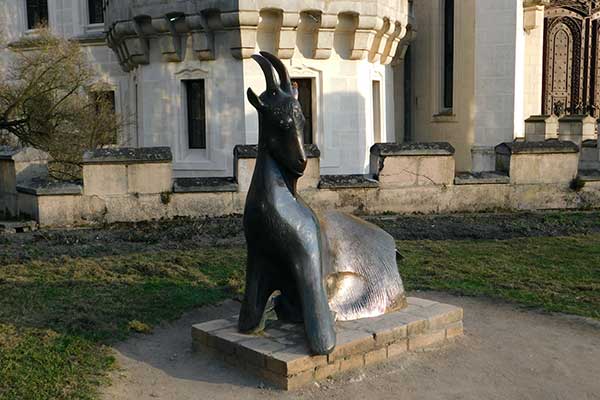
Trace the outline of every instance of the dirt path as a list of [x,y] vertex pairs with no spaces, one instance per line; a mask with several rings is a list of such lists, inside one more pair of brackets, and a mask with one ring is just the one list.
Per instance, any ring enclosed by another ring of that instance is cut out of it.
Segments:
[[480,299],[464,298],[436,293],[412,293],[417,296],[464,306],[466,336],[442,350],[413,354],[386,364],[350,374],[298,392],[286,393],[266,387],[259,380],[203,355],[191,353],[190,326],[194,323],[234,314],[239,306],[231,301],[217,307],[207,307],[188,314],[175,323],[158,328],[153,335],[136,337],[116,347],[117,359],[121,369],[114,373],[112,387],[106,389],[104,396],[107,400],[202,399],[238,400],[243,399],[396,399],[541,399],[600,399],[600,323],[567,316],[546,315],[518,309],[514,306]]

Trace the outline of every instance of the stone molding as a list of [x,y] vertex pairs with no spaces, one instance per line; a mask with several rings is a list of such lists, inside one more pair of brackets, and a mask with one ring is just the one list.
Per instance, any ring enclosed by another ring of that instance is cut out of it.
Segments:
[[171,147],[147,147],[143,148],[111,148],[97,149],[85,152],[83,156],[83,164],[129,164],[152,163],[163,163],[172,162],[172,158]]
[[218,192],[238,192],[238,185],[234,178],[230,177],[216,178],[212,178],[175,178],[173,184],[173,193],[195,193]]
[[39,196],[73,195],[79,195],[83,194],[83,185],[81,181],[64,182],[44,180],[33,180],[18,185],[16,186],[17,192]]
[[565,115],[559,118],[559,122],[576,122],[583,123],[587,122],[589,123],[593,123],[597,120],[589,115],[583,114],[579,115],[573,114],[569,114],[571,115]]
[[[257,158],[258,152],[258,145],[236,145],[234,148],[234,159],[248,159]],[[305,144],[304,148],[307,158],[319,158],[321,154],[320,150],[316,144]]]
[[320,189],[329,189],[334,190],[352,188],[379,188],[379,182],[365,175],[321,175],[318,187]]
[[410,156],[427,156],[450,155],[454,155],[455,151],[454,147],[449,142],[430,142],[426,143],[416,142],[411,142],[409,143],[378,143],[372,146],[370,150],[370,154],[384,157],[387,156],[397,156],[401,155]]
[[578,153],[580,148],[574,143],[569,141],[549,140],[548,141],[538,142],[531,142],[523,141],[502,143],[495,148],[497,154],[507,155],[514,154],[548,154],[571,153]]
[[318,0],[312,1],[310,7],[299,1],[286,1],[273,4],[267,1],[242,1],[237,4],[231,1],[213,2],[210,7],[191,1],[167,1],[162,4],[135,4],[132,0],[108,1],[105,24],[107,43],[117,55],[122,68],[127,71],[150,62],[150,46],[158,46],[165,62],[180,62],[184,60],[187,40],[191,38],[193,51],[200,61],[214,60],[214,33],[218,31],[229,31],[229,47],[233,58],[246,59],[256,52],[259,30],[272,32],[274,37],[273,52],[283,59],[292,58],[295,51],[299,27],[302,21],[314,20],[309,29],[314,36],[312,54],[313,59],[327,59],[331,56],[335,34],[347,34],[350,39],[348,43],[347,58],[353,60],[362,60],[390,64],[409,28],[408,1],[376,0],[371,2]]

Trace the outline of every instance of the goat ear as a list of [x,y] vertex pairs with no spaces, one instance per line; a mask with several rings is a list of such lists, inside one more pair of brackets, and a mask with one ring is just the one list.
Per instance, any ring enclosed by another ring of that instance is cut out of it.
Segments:
[[250,103],[259,111],[263,110],[265,107],[264,103],[263,103],[251,88],[248,88],[247,93],[247,97]]

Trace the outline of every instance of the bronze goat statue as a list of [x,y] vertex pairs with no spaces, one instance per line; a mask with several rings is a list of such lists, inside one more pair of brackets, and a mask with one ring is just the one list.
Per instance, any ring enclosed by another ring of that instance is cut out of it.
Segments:
[[[267,304],[274,292],[280,293],[275,299],[275,310],[279,319],[304,323],[308,344],[314,354],[329,354],[336,346],[335,320],[351,320],[376,316],[404,307],[406,303],[403,285],[397,268],[395,242],[391,236],[376,226],[350,215],[333,211],[317,215],[297,194],[297,181],[304,173],[307,163],[302,141],[302,135],[305,121],[300,104],[292,93],[292,85],[286,68],[278,58],[265,52],[252,56],[264,72],[267,86],[266,91],[259,97],[249,88],[247,93],[250,103],[257,109],[259,116],[259,139],[257,160],[246,202],[243,222],[248,250],[246,288],[239,319],[239,330],[246,333],[260,330]],[[279,78],[279,83],[275,79],[273,67]]]

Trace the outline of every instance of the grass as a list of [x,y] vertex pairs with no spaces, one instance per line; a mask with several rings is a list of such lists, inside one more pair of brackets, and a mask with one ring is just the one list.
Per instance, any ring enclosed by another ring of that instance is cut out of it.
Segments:
[[94,399],[114,361],[106,345],[126,338],[132,332],[144,331],[149,326],[177,317],[184,311],[231,297],[240,290],[243,274],[244,255],[242,249],[206,249],[199,251],[178,251],[93,258],[76,258],[66,257],[50,260],[31,260],[24,263],[0,266],[0,400]]
[[400,251],[406,258],[400,268],[408,290],[435,290],[470,296],[485,296],[515,302],[525,306],[539,308],[547,311],[568,313],[600,319],[600,235],[542,238],[526,238],[491,241],[434,241],[398,242]]
[[[26,258],[17,263],[0,265],[0,400],[94,399],[114,363],[107,345],[126,338],[133,332],[148,332],[159,322],[176,318],[187,310],[235,296],[242,292],[245,252],[242,248],[201,248],[193,250],[163,250],[152,253],[80,257]],[[399,266],[408,289],[440,290],[463,295],[480,295],[512,301],[527,306],[596,318],[600,318],[600,234],[584,236],[516,239],[491,241],[400,241],[398,245],[405,259]]]

